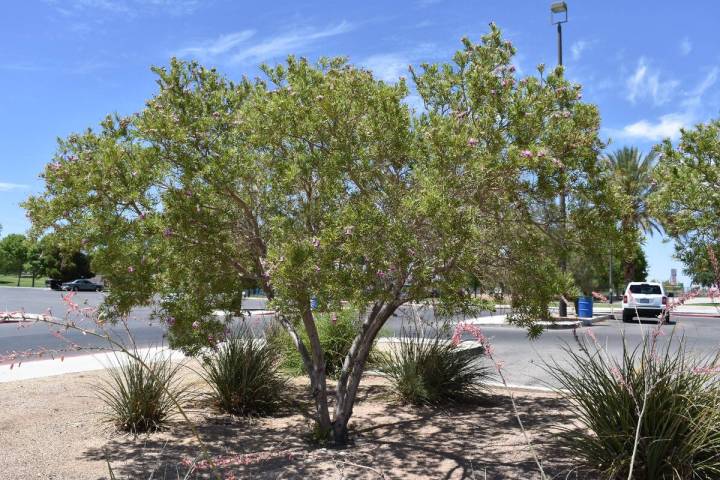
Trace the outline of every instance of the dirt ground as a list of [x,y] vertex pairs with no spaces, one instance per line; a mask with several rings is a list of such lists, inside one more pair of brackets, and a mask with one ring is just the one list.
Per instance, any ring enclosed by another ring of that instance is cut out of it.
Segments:
[[[257,478],[318,478],[329,479],[352,478],[539,479],[539,472],[512,413],[508,394],[502,391],[493,391],[479,404],[440,409],[408,407],[395,401],[385,380],[378,377],[366,377],[351,421],[352,446],[341,450],[318,447],[310,439],[311,422],[297,410],[308,411],[309,405],[300,402],[288,407],[288,411],[273,418],[239,419],[216,413],[203,401],[192,406],[190,414],[199,434],[214,457],[224,479]],[[95,386],[105,373],[98,371],[0,384],[0,480],[42,479],[55,480],[110,479],[109,462],[117,479],[183,479],[201,450],[187,423],[177,419],[163,432],[135,437],[115,432],[102,421],[103,404],[94,396]],[[559,399],[549,393],[516,392],[522,419],[536,446],[546,472],[550,478],[565,478],[573,466],[554,449],[557,427],[572,422]],[[196,466],[187,478],[217,478],[202,464]],[[302,399],[305,386],[301,379],[292,383],[292,397]]]

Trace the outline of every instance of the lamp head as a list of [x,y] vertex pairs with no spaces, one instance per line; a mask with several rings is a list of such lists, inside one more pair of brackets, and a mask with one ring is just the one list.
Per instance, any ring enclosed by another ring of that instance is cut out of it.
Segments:
[[568,11],[566,1],[561,1],[559,2],[555,2],[551,4],[551,23],[554,24],[564,23],[567,22],[567,15]]

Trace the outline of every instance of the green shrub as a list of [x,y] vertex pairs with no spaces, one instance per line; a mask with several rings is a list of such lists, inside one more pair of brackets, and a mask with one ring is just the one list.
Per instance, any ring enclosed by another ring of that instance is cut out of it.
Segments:
[[282,397],[287,385],[278,372],[280,361],[280,355],[272,344],[254,338],[248,329],[243,327],[228,337],[225,342],[219,344],[216,351],[203,358],[203,377],[212,389],[211,397],[216,406],[222,411],[237,415],[268,415],[276,411],[282,402]]
[[[326,373],[332,377],[337,377],[341,370],[344,359],[349,351],[353,341],[358,332],[358,313],[354,310],[347,309],[334,314],[324,313],[316,314],[315,318],[321,345],[325,354],[326,366]],[[305,369],[299,353],[286,329],[280,325],[274,324],[267,335],[268,341],[280,351],[282,356],[282,369],[295,376],[306,374]],[[301,338],[309,349],[309,340],[304,328],[301,325],[298,329]]]
[[109,378],[103,381],[98,387],[98,395],[108,408],[105,420],[120,430],[135,433],[155,431],[163,427],[171,416],[177,412],[176,401],[182,406],[188,400],[190,392],[187,386],[183,384],[178,373],[183,364],[172,362],[169,358],[151,357],[147,354],[140,354],[136,351],[132,353],[138,358],[129,357],[117,361],[117,366],[108,369]]
[[482,394],[486,383],[490,376],[490,369],[480,362],[479,355],[459,348],[445,338],[443,331],[439,329],[431,336],[426,336],[422,330],[415,329],[408,333],[404,333],[398,343],[393,345],[386,351],[377,352],[376,361],[376,368],[387,376],[395,388],[398,395],[403,401],[416,405],[435,405],[470,400]]
[[611,358],[598,344],[581,339],[579,351],[566,347],[570,367],[562,366],[555,362],[546,366],[549,373],[557,380],[559,391],[568,401],[568,405],[580,424],[580,428],[565,428],[561,443],[568,454],[578,458],[587,469],[602,478],[615,479],[628,478],[639,421],[640,429],[632,475],[633,479],[701,479],[720,478],[720,386],[717,379],[718,357],[702,359],[691,356],[686,350],[684,340],[670,337],[661,348],[656,342],[657,330],[632,351],[623,340],[622,358]]

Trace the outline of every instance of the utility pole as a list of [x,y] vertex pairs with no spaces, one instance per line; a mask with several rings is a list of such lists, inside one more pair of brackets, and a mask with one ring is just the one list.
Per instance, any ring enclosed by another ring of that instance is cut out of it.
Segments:
[[[560,241],[561,245],[560,260],[560,267],[563,274],[567,272],[566,232],[567,226],[566,184],[565,179],[564,167],[560,168],[560,198],[559,202],[560,212]],[[557,25],[558,50],[558,65],[562,66],[562,24],[567,22],[568,18],[567,2],[562,1],[551,4],[551,23]],[[567,305],[561,297],[559,304],[559,317],[567,317]]]

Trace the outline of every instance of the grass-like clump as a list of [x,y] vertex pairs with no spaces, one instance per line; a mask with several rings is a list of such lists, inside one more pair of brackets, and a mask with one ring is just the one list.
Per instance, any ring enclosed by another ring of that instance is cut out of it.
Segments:
[[108,377],[98,385],[97,394],[107,408],[104,419],[119,430],[134,433],[151,432],[161,429],[174,414],[178,413],[177,404],[181,406],[189,400],[190,391],[187,385],[183,383],[179,374],[182,364],[172,362],[170,358],[154,357],[134,351],[127,358],[117,359],[117,365],[108,369]]
[[203,377],[211,388],[210,397],[217,408],[226,413],[245,416],[273,414],[282,404],[282,399],[288,385],[279,372],[281,357],[274,345],[261,339],[255,339],[248,328],[240,328],[219,344],[217,350],[203,358]]
[[480,357],[483,352],[463,350],[446,339],[441,329],[431,332],[415,329],[404,333],[397,343],[390,346],[388,350],[379,352],[376,356],[376,368],[387,376],[401,400],[414,405],[439,405],[472,400],[482,395],[490,375],[490,368],[483,363]]
[[554,363],[546,367],[557,382],[560,394],[568,400],[568,406],[580,424],[578,428],[566,427],[561,441],[566,453],[579,460],[584,467],[598,478],[617,479],[720,479],[720,385],[718,381],[718,356],[702,358],[692,355],[686,350],[685,341],[672,335],[661,344],[658,340],[660,329],[646,335],[641,346],[631,350],[623,340],[622,357],[613,358],[595,341],[579,339],[580,349],[565,348],[570,360],[567,366]]

